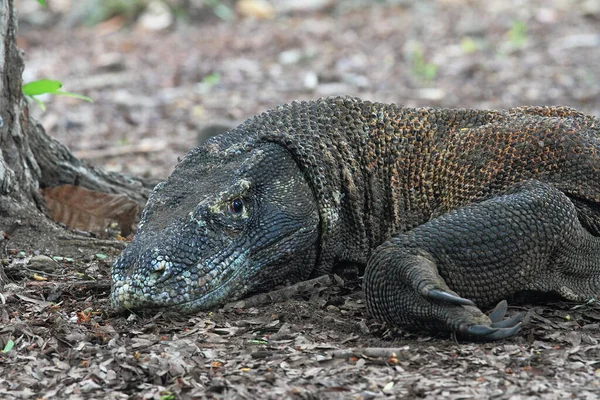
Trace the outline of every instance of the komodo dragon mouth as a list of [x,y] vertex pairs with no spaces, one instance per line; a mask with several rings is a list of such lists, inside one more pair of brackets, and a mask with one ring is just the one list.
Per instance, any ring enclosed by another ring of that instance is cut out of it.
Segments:
[[[364,267],[363,285],[368,311],[379,320],[407,328],[451,332],[469,338],[496,340],[511,336],[520,330],[520,314],[508,316],[506,299],[523,290],[556,293],[570,300],[581,301],[600,296],[600,120],[565,107],[523,107],[498,111],[459,109],[407,108],[344,96],[282,105],[253,118],[188,153],[165,182],[155,187],[143,212],[137,234],[113,266],[111,302],[118,309],[142,310],[160,308],[186,312],[215,307],[253,292],[331,272],[336,263],[353,263]],[[498,304],[488,316],[482,312]]]
[[[202,265],[176,265],[169,260],[168,264],[160,263],[161,267],[153,269],[163,272],[154,280],[138,275],[130,276],[114,283],[111,295],[112,300],[119,308],[133,310],[147,310],[169,309],[181,312],[191,312],[210,309],[229,301],[236,300],[257,289],[247,287],[249,267],[249,251],[227,257],[213,257],[222,260],[217,263],[206,259]],[[300,229],[299,231],[281,238],[276,238],[275,242],[266,244],[270,246],[289,246],[294,242],[304,240],[303,236],[313,234],[306,229]],[[176,272],[187,270],[207,271],[195,281],[189,278],[189,274]],[[126,270],[127,263],[122,256],[116,263],[114,269]],[[184,290],[177,290],[182,286]]]

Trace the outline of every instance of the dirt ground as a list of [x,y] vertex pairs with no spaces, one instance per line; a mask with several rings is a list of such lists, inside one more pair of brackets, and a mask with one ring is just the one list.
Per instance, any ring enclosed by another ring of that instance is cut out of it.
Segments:
[[[49,98],[45,113],[32,104],[31,111],[52,135],[70,147],[76,154],[112,170],[150,177],[166,177],[179,158],[206,136],[215,123],[230,125],[283,102],[341,94],[414,106],[505,108],[521,105],[567,105],[600,117],[600,1],[447,0],[443,1],[348,2],[312,1],[314,9],[275,7],[273,18],[261,19],[235,14],[230,22],[213,17],[187,23],[179,21],[162,30],[117,18],[89,27],[74,24],[66,14],[41,23],[36,10],[22,15],[19,43],[25,50],[25,82],[46,77],[63,81],[65,89],[93,97],[93,105],[70,98]],[[0,399],[42,398],[103,399],[278,398],[399,398],[600,399],[600,303],[578,304],[551,302],[511,306],[527,315],[521,334],[498,343],[468,343],[443,334],[433,336],[391,330],[368,318],[360,289],[360,276],[347,270],[290,299],[259,304],[248,301],[189,316],[162,314],[147,317],[112,313],[108,300],[110,266],[123,244],[106,241],[95,249],[78,250],[75,242],[56,255],[39,248],[17,248],[5,240],[2,261],[12,282],[0,296],[0,369]]]

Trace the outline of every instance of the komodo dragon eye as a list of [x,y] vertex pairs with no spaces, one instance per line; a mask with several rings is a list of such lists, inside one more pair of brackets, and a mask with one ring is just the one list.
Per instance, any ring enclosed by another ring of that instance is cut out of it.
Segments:
[[241,214],[244,210],[244,202],[242,199],[238,198],[233,198],[229,203],[227,207],[227,211],[232,214]]

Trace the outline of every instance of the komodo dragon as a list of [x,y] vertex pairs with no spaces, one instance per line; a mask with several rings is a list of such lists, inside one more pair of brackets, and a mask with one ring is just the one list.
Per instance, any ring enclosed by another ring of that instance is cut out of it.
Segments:
[[[500,111],[400,107],[342,96],[279,106],[256,117],[188,152],[168,179],[154,189],[143,212],[137,234],[113,266],[111,302],[118,309],[167,308],[181,312],[208,309],[254,292],[328,273],[339,262],[365,266],[363,286],[368,310],[377,319],[396,325],[418,329],[450,331],[467,337],[494,340],[512,335],[520,329],[520,315],[505,319],[506,303],[502,300],[522,291],[552,292],[578,302],[600,295],[600,120],[566,107],[523,107]],[[489,317],[481,312],[501,301]]]

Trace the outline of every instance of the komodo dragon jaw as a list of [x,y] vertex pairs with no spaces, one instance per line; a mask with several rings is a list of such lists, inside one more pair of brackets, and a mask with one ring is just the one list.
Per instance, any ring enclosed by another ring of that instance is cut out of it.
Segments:
[[112,272],[113,285],[111,299],[115,308],[138,310],[168,308],[183,312],[207,309],[241,297],[250,292],[268,288],[278,283],[299,281],[307,278],[316,262],[319,222],[316,204],[304,176],[288,152],[276,144],[262,143],[245,149],[233,148],[220,149],[215,147],[189,153],[168,179],[155,188],[142,215],[138,232],[132,242],[115,263]]

